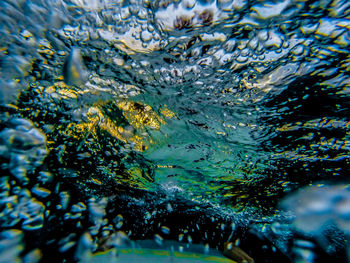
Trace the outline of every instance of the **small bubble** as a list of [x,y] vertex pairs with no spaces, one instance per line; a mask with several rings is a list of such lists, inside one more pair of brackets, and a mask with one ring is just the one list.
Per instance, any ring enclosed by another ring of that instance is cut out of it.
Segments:
[[209,254],[210,250],[210,247],[208,243],[207,242],[204,246],[204,254]]
[[119,214],[119,216],[118,214],[114,220],[113,220],[117,229],[120,229],[123,225],[123,216]]
[[232,230],[235,230],[236,229],[236,225],[233,221],[233,224],[232,222],[230,226]]
[[268,33],[268,31],[266,30],[261,30],[260,32],[259,30],[258,36],[257,34],[259,40],[263,42],[267,40],[269,36]]
[[23,262],[28,263],[32,263],[39,262],[42,256],[42,252],[38,249],[35,249],[31,251],[26,254],[23,259]]
[[71,241],[64,244],[64,245],[59,248],[59,250],[62,254],[63,253],[67,251],[73,247],[76,243],[77,242]]
[[191,236],[189,235],[188,234],[187,239],[188,243],[191,244],[192,244],[193,240]]
[[111,232],[109,230],[106,230],[102,231],[102,235],[101,233],[102,237],[106,237],[110,235]]
[[22,225],[22,229],[27,230],[37,230],[43,227],[43,223],[44,219],[42,214],[40,214],[33,218],[28,218],[27,220],[23,221]]
[[152,25],[148,25],[148,27],[147,28],[149,32],[153,32],[154,31],[154,27]]
[[303,54],[305,46],[303,44],[299,44],[295,46],[294,46],[292,50],[291,51],[290,50],[291,54],[293,54],[297,56]]
[[121,9],[121,18],[124,20],[128,18],[129,18],[130,14],[129,8],[127,7],[125,7]]
[[155,234],[154,236],[154,240],[156,243],[157,244],[160,246],[164,245],[163,244],[163,239],[159,234]]
[[242,63],[247,62],[249,58],[250,57],[246,56],[241,55],[239,56],[235,59],[237,61],[235,62]]
[[44,171],[40,171],[39,173],[38,180],[44,184],[52,181],[53,179],[53,175],[49,172]]
[[162,226],[161,229],[162,233],[169,235],[170,233],[170,228],[166,226]]
[[67,209],[68,204],[70,200],[70,196],[68,192],[60,192],[59,195],[60,199],[60,203],[61,209],[65,210],[66,209]]
[[195,6],[196,2],[196,0],[183,0],[182,3],[182,5],[186,8],[191,9]]
[[73,205],[71,209],[71,212],[74,213],[78,213],[86,210],[86,206],[83,202],[79,202],[79,203]]
[[226,247],[228,250],[232,250],[233,246],[234,247],[232,242],[231,242],[227,244]]
[[148,15],[147,9],[143,8],[141,8],[138,13],[138,18],[142,20],[146,20]]
[[179,242],[182,242],[184,237],[184,234],[179,234],[178,238]]
[[51,193],[51,191],[45,188],[41,187],[40,188],[37,184],[36,186],[32,188],[31,192],[35,195],[39,197],[44,198],[48,197]]
[[231,3],[232,5],[232,0],[217,0],[217,4],[219,8],[226,8],[230,6]]
[[173,212],[173,208],[171,204],[169,203],[168,203],[166,208],[169,213]]
[[151,213],[150,212],[146,212],[145,216],[143,217],[147,220],[151,219]]

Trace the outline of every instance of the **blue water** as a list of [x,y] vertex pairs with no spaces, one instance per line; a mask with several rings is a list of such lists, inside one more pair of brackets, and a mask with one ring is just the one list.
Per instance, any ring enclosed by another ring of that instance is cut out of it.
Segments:
[[[291,241],[295,229],[303,229],[290,213],[281,210],[279,205],[284,197],[303,187],[320,187],[342,182],[346,189],[349,167],[349,83],[350,3],[341,0],[301,1],[297,0],[273,1],[223,0],[193,1],[48,0],[44,1],[4,0],[0,4],[0,153],[2,174],[0,188],[0,221],[5,247],[14,249],[0,252],[10,259],[31,257],[32,262],[47,260],[50,253],[57,255],[57,261],[78,259],[86,252],[92,259],[96,252],[118,247],[118,241],[106,246],[121,231],[131,240],[151,239],[158,234],[165,239],[201,244],[222,250],[223,242],[244,240],[250,228],[270,242],[270,246],[292,259]],[[331,257],[345,249],[346,227],[338,225],[343,234],[326,249],[321,236],[314,244]],[[277,221],[284,226],[281,234],[273,227]],[[267,262],[268,253],[255,262]],[[84,235],[90,240],[83,250]],[[170,229],[170,233],[162,233],[163,226]],[[295,213],[295,206],[286,205]],[[348,221],[346,209],[343,220]]]

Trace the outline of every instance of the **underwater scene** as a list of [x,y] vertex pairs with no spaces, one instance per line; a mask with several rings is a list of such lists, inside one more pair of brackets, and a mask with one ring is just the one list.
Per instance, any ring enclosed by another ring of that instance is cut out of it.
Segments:
[[73,262],[184,262],[289,263],[350,262],[350,0],[14,0],[0,0],[0,263]]

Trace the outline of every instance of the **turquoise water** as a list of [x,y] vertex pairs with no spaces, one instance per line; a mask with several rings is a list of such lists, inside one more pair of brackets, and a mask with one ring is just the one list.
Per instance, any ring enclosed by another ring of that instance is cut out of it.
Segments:
[[[349,168],[349,49],[350,37],[349,2],[340,0],[310,1],[289,0],[259,1],[237,0],[178,1],[60,0],[55,1],[3,0],[0,4],[0,110],[0,153],[2,174],[0,188],[0,221],[5,247],[14,248],[10,252],[0,252],[12,259],[30,257],[32,261],[47,261],[50,253],[57,255],[57,261],[79,259],[79,254],[88,253],[92,259],[96,252],[118,247],[115,237],[120,231],[132,240],[149,239],[174,240],[208,246],[222,251],[224,242],[235,242],[253,255],[264,255],[255,262],[267,262],[274,250],[293,260],[291,242],[295,228],[304,230],[291,214],[282,211],[279,205],[284,197],[303,187],[312,186],[320,188],[335,183],[347,184]],[[315,244],[329,256],[342,258],[347,233],[326,245],[318,238]],[[249,245],[251,232],[266,240],[266,255]],[[88,244],[81,250],[84,235],[88,235]],[[295,212],[295,205],[287,205],[288,209]],[[276,230],[275,223],[281,225],[281,230]]]

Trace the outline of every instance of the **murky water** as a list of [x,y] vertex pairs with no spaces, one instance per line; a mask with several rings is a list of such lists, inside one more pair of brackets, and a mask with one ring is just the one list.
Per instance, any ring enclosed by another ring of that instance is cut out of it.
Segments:
[[[0,99],[1,103],[0,152],[2,175],[0,179],[0,234],[4,249],[0,250],[6,261],[47,262],[54,255],[56,261],[93,261],[98,252],[126,246],[133,240],[153,239],[158,245],[169,239],[223,251],[224,242],[233,242],[249,253],[256,262],[277,262],[293,260],[293,241],[297,235],[309,234],[302,223],[279,209],[278,205],[285,196],[301,187],[313,185],[318,188],[336,182],[346,184],[350,166],[350,121],[349,86],[350,2],[338,0],[305,1],[299,0],[272,1],[224,0],[123,1],[119,0],[2,0],[0,4]],[[337,235],[327,239],[318,237],[312,244],[311,263],[324,255],[340,262],[344,259],[348,223],[338,225]],[[294,201],[286,201],[288,210],[299,211]],[[350,212],[344,208],[339,214],[346,223]],[[306,254],[311,249],[298,245]],[[333,192],[326,187],[324,191],[331,196]],[[347,195],[341,192],[340,197],[347,201]],[[111,263],[119,257],[111,256]]]

